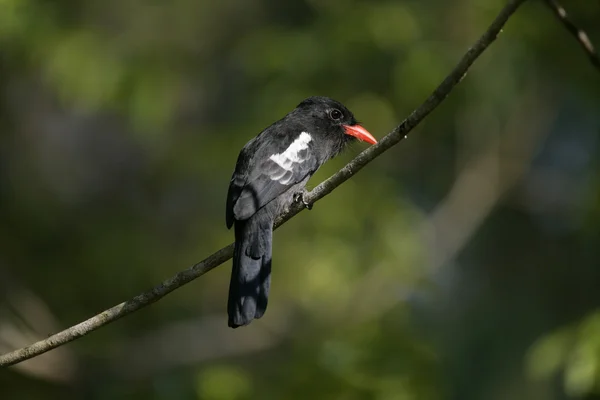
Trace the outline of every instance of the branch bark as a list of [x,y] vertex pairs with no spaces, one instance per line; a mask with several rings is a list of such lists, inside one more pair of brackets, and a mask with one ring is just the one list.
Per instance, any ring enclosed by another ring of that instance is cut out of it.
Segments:
[[[472,64],[495,40],[510,17],[525,0],[511,0],[500,12],[485,32],[466,53],[450,73],[419,108],[415,110],[398,126],[373,146],[362,152],[342,169],[320,184],[304,197],[307,202],[314,203],[327,195],[377,157],[397,144],[444,100],[456,85],[461,81]],[[180,272],[151,289],[142,293],[127,301],[106,310],[82,322],[40,341],[0,356],[0,367],[10,366],[39,355],[72,341],[157,301],[176,289],[203,275],[231,258],[233,253],[233,244],[230,244],[191,267]],[[301,204],[295,204],[275,221],[277,228],[303,210]]]
[[600,70],[600,60],[591,41],[585,31],[579,28],[570,20],[566,11],[557,0],[545,0],[546,5],[551,9],[557,18],[563,25],[575,38],[581,46],[593,65]]

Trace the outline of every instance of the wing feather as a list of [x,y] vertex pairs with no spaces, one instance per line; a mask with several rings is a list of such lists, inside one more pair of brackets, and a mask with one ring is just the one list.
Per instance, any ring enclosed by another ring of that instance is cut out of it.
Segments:
[[230,184],[227,202],[227,226],[231,227],[234,220],[244,220],[249,218],[261,208],[295,185],[314,173],[318,167],[318,161],[311,155],[312,137],[306,132],[302,132],[299,136],[285,147],[283,151],[273,154],[268,154],[266,150],[269,141],[262,141],[262,148],[257,148],[257,141],[250,141],[241,152]]

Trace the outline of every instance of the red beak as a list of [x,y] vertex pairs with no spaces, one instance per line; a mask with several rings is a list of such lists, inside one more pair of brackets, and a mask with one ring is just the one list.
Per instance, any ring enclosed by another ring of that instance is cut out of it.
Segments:
[[341,125],[344,129],[346,134],[353,136],[359,139],[359,140],[367,142],[371,144],[376,144],[377,140],[363,127],[357,124],[358,125]]

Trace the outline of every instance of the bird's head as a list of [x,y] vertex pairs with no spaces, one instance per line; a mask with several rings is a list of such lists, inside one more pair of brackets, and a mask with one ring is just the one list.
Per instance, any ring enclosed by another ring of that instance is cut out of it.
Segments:
[[308,119],[308,122],[316,127],[316,131],[328,138],[339,140],[343,143],[355,138],[375,145],[378,141],[363,127],[357,122],[352,112],[339,102],[327,97],[314,96],[304,100],[297,106],[296,111],[304,118]]

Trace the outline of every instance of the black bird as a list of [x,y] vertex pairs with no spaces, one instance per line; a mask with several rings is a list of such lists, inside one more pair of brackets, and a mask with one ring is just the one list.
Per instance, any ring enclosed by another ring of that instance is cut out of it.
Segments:
[[226,223],[228,228],[235,224],[235,246],[228,302],[228,325],[234,328],[249,324],[253,319],[262,317],[266,310],[270,285],[273,225],[275,217],[295,201],[301,200],[307,208],[312,207],[301,198],[306,183],[322,164],[339,153],[354,138],[373,144],[377,143],[376,139],[356,121],[353,114],[341,103],[326,97],[310,97],[301,102],[297,107],[283,118],[268,127],[245,145],[239,154],[228,192],[226,206]]

